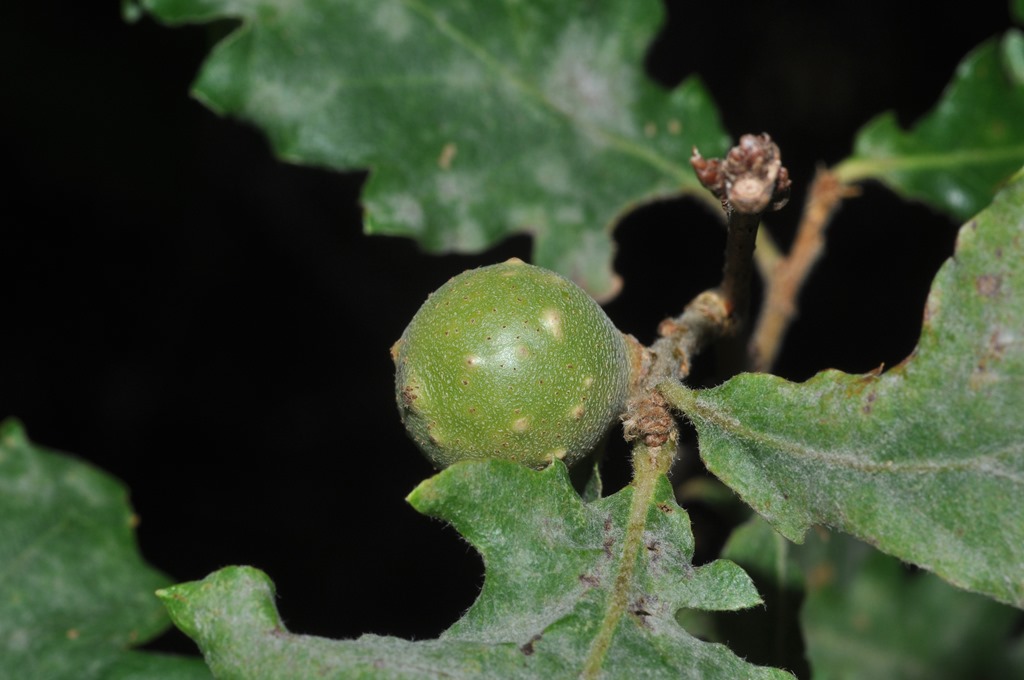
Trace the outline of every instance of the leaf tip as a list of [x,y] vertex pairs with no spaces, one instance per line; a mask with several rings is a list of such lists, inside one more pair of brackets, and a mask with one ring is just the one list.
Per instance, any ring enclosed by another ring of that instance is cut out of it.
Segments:
[[437,475],[423,481],[418,485],[405,497],[405,501],[422,514],[428,514],[429,507],[432,507],[439,497],[436,484]]

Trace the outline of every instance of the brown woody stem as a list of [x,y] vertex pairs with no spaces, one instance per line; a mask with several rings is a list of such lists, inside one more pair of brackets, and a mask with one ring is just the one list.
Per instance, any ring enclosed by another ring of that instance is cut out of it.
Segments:
[[[675,437],[675,429],[666,403],[656,389],[658,384],[668,379],[684,379],[690,372],[692,358],[710,343],[726,335],[737,333],[747,309],[751,276],[754,267],[753,256],[759,223],[764,212],[780,209],[788,200],[790,185],[788,173],[781,163],[779,150],[766,133],[758,136],[745,134],[723,159],[704,159],[695,148],[691,162],[702,184],[720,199],[728,221],[728,228],[723,279],[720,286],[703,292],[688,304],[681,315],[663,321],[659,326],[659,338],[645,352],[643,375],[626,414],[624,425],[627,439],[642,438],[647,447],[657,448]],[[663,424],[666,420],[672,423],[671,429],[649,427],[651,423]]]
[[798,314],[797,300],[802,286],[824,251],[825,229],[842,200],[857,194],[857,189],[842,183],[834,173],[826,169],[819,169],[811,185],[803,215],[793,244],[787,256],[778,260],[765,275],[764,302],[749,347],[753,370],[762,372],[770,370],[777,357],[788,327]]

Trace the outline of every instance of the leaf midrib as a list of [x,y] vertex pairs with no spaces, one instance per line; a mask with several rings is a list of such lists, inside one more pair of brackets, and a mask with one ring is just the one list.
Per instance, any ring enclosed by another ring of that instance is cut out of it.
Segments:
[[1011,443],[993,453],[980,453],[965,457],[935,461],[867,461],[848,454],[820,450],[805,444],[744,425],[724,412],[705,403],[695,392],[677,384],[665,384],[662,388],[670,402],[677,405],[685,403],[684,411],[689,415],[697,415],[703,420],[729,434],[761,446],[779,451],[794,459],[812,461],[820,461],[857,472],[873,474],[885,473],[926,474],[939,474],[964,470],[1002,477],[1024,487],[1024,475],[998,465],[1001,458],[1012,456],[1017,451]]
[[834,172],[841,181],[850,183],[880,177],[887,173],[906,171],[934,169],[938,170],[957,167],[981,165],[1019,160],[1024,160],[1024,144],[1006,147],[990,148],[971,148],[942,153],[917,153],[876,157],[853,157],[841,162],[834,168]]
[[652,503],[659,475],[653,468],[639,470],[633,483],[633,492],[622,545],[619,566],[602,621],[592,642],[580,678],[589,679],[599,677],[616,631],[628,605],[628,597],[634,582],[638,557],[642,546],[649,508]]

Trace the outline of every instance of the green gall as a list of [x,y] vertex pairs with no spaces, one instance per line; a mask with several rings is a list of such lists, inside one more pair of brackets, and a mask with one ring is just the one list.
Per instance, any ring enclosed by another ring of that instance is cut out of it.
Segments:
[[586,457],[624,410],[631,376],[628,343],[603,311],[580,287],[558,274],[515,260],[467,271],[451,279],[427,299],[391,350],[396,367],[396,398],[403,422],[412,439],[438,469],[466,459],[501,458],[540,468],[557,458],[570,465]]

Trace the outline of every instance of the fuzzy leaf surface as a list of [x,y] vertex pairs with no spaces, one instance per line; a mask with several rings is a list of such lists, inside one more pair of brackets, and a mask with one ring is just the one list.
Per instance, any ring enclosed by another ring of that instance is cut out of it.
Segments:
[[[561,462],[539,472],[505,461],[460,462],[419,486],[408,499],[418,511],[450,522],[483,555],[486,571],[482,594],[466,614],[437,640],[411,641],[367,635],[356,640],[338,641],[287,633],[276,611],[272,584],[262,572],[248,567],[230,567],[204,579],[160,591],[175,623],[198,643],[217,678],[382,678],[463,677],[522,678],[600,676],[625,672],[659,678],[790,678],[785,672],[748,664],[722,645],[704,642],[687,634],[673,619],[676,611],[684,607],[733,610],[761,602],[748,577],[734,564],[723,559],[701,567],[692,566],[693,539],[687,514],[673,502],[671,485],[661,476],[639,518],[633,512],[633,487],[587,504],[573,490]],[[630,551],[630,536],[638,540]]]
[[858,132],[852,156],[835,168],[838,176],[845,181],[876,179],[908,198],[918,200],[963,220],[984,208],[1007,178],[1024,163],[1024,33],[1011,29],[1001,38],[985,42],[965,57],[937,105],[908,131],[901,130],[893,112],[882,113]]
[[700,191],[688,161],[694,144],[707,156],[722,154],[729,144],[704,86],[692,78],[669,93],[645,78],[643,57],[664,16],[659,0],[481,2],[402,0],[141,0],[138,4],[165,22],[202,22],[227,17],[242,19],[242,25],[214,49],[195,82],[193,93],[215,111],[247,120],[264,130],[277,154],[290,161],[343,170],[372,169],[363,194],[366,232],[414,238],[430,252],[477,252],[512,234],[525,233],[534,237],[534,263],[573,278],[599,300],[614,296],[619,284],[610,267],[614,253],[611,231],[622,214],[641,202]]
[[800,612],[800,620],[813,678],[872,678],[953,680],[970,677],[1021,677],[1024,666],[1016,656],[1013,628],[1022,613],[981,596],[955,588],[926,572],[911,573],[899,562],[848,536],[817,529],[803,545],[794,545],[774,531],[762,518],[756,516],[734,532],[722,553],[754,574],[763,590],[777,587],[798,588],[806,593]]
[[710,469],[786,537],[799,542],[812,524],[824,524],[855,535],[886,552],[935,572],[954,584],[1024,608],[1024,417],[1024,222],[1024,174],[1020,174],[989,207],[961,228],[954,256],[939,270],[928,298],[920,342],[910,358],[882,374],[851,375],[830,369],[799,385],[770,375],[743,374],[709,390],[691,391],[676,383],[663,386],[670,402],[689,416],[699,432],[701,455]]
[[88,680],[94,678],[122,679],[150,677],[187,680],[211,677],[200,660],[128,651],[165,630],[171,623],[153,593],[169,579],[144,563],[135,544],[134,529],[136,519],[127,502],[127,492],[119,482],[81,461],[31,444],[19,422],[10,419],[0,424],[0,658],[0,677],[24,680]]

